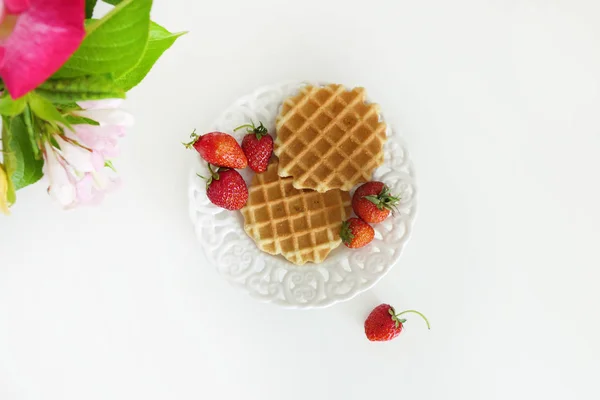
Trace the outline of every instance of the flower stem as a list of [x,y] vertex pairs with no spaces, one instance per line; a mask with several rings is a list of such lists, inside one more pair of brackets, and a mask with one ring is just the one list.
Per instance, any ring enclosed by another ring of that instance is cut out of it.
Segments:
[[426,317],[421,313],[415,310],[406,310],[394,315],[397,317],[403,314],[408,313],[413,313],[417,314],[422,317],[425,321],[427,325],[428,329],[430,329],[430,324]]

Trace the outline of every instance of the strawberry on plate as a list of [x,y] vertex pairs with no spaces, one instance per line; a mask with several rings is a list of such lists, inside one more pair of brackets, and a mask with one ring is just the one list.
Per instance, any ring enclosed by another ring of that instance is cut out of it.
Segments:
[[399,318],[399,316],[408,313],[416,313],[424,319],[427,325],[428,329],[430,329],[430,325],[426,317],[421,313],[415,310],[408,310],[398,313],[396,313],[394,308],[388,304],[382,304],[373,309],[365,321],[364,327],[367,338],[371,341],[388,341],[398,336],[402,331],[406,319]]
[[364,184],[357,188],[352,199],[352,207],[357,216],[369,223],[377,223],[381,222],[387,218],[391,211],[395,210],[400,201],[400,196],[392,195],[388,186],[382,182],[372,181]]
[[340,236],[344,244],[349,248],[357,248],[362,247],[370,243],[374,237],[374,230],[371,226],[360,219],[353,217],[342,223],[342,227],[340,232]]
[[234,132],[245,127],[248,134],[244,136],[241,147],[248,160],[248,164],[253,171],[257,173],[265,172],[268,166],[273,150],[273,138],[269,135],[267,129],[260,120],[258,128],[252,121],[248,124],[242,125],[234,129]]
[[222,132],[212,132],[202,135],[197,135],[194,131],[191,135],[192,141],[184,144],[187,148],[194,148],[200,155],[207,162],[216,166],[228,168],[243,169],[249,164],[243,151],[233,136]]
[[203,179],[207,180],[207,195],[210,201],[214,204],[225,209],[232,210],[239,210],[245,205],[248,198],[248,190],[246,184],[240,173],[233,169],[225,169],[221,168],[214,172],[209,163],[208,167],[211,174],[210,178],[205,178],[199,175]]

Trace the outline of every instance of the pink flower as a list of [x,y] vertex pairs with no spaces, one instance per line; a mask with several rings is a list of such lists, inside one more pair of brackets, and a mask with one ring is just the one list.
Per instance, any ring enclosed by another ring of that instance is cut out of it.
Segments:
[[118,149],[117,147],[118,139],[124,136],[127,128],[132,126],[134,122],[131,114],[117,108],[122,103],[122,99],[109,99],[103,100],[84,102],[79,102],[80,107],[87,109],[73,112],[73,114],[93,120],[98,122],[101,125],[95,125],[81,124],[73,125],[74,132],[65,132],[69,137],[80,142],[87,147],[92,149],[104,158],[110,158],[118,156]]
[[115,108],[107,108],[118,106],[119,102],[111,99],[93,102],[82,102],[79,106],[90,106],[95,108],[75,112],[75,114],[97,121],[100,125],[73,124],[73,131],[63,126],[64,132],[54,135],[58,148],[47,142],[44,147],[45,167],[45,173],[51,183],[47,191],[55,200],[65,208],[72,208],[78,205],[98,204],[103,198],[105,193],[117,187],[120,182],[110,163],[110,159],[118,154],[118,139],[125,135],[125,128],[133,124],[133,117],[126,112]]
[[57,153],[57,149],[46,142],[43,154],[45,159],[44,170],[44,174],[50,181],[50,185],[47,192],[60,204],[66,207],[70,206],[75,203],[76,197],[76,190],[74,182],[74,178],[70,176],[71,172],[66,162]]
[[42,83],[61,67],[65,62],[78,48],[85,35],[84,23],[85,15],[85,0],[0,0],[0,76],[3,80],[9,93],[14,99],[22,96]]

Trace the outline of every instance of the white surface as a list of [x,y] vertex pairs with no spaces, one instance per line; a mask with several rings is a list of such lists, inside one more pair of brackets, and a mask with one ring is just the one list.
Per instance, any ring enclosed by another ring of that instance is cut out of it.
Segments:
[[[409,399],[597,399],[600,351],[599,294],[600,172],[600,3],[594,0],[312,1],[289,3],[272,0],[202,2],[157,0],[153,15],[166,28],[190,30],[160,62],[143,85],[130,93],[128,107],[139,121],[123,143],[123,155],[116,163],[127,185],[98,208],[61,212],[48,201],[43,184],[21,191],[12,217],[0,220],[0,400],[235,399],[376,399],[386,396]],[[379,101],[407,141],[419,175],[419,219],[401,261],[373,290],[332,308],[297,312],[257,302],[231,287],[201,256],[188,217],[186,191],[190,155],[180,146],[193,127],[207,126],[228,103],[258,86],[288,79],[321,79],[361,84]],[[361,322],[371,308],[383,301],[424,312],[433,324],[429,332],[418,318],[410,318],[404,333],[392,343],[374,344],[364,339]]]
[[[397,263],[404,247],[410,236],[417,209],[417,188],[415,183],[414,170],[404,141],[400,133],[388,124],[385,134],[387,138],[383,148],[385,162],[374,171],[373,179],[387,183],[393,193],[400,196],[401,200],[393,217],[373,226],[375,231],[375,237],[369,245],[358,249],[350,249],[342,245],[332,251],[324,262],[317,265],[310,263],[300,266],[295,265],[280,255],[274,256],[260,250],[244,229],[244,219],[240,212],[232,212],[216,206],[206,196],[206,182],[197,176],[211,176],[205,162],[197,155],[189,173],[189,199],[190,217],[194,224],[195,233],[207,259],[230,283],[257,299],[290,308],[317,308],[329,306],[337,302],[347,300],[372,287]],[[293,81],[262,86],[234,101],[205,131],[230,132],[240,143],[246,134],[245,130],[234,132],[237,127],[252,121],[264,123],[268,131],[275,135],[276,120],[284,100],[298,93],[301,87],[308,85],[321,85],[323,82],[309,82]],[[255,174],[247,168],[239,171],[249,186]],[[380,118],[384,121],[384,114],[380,113]]]

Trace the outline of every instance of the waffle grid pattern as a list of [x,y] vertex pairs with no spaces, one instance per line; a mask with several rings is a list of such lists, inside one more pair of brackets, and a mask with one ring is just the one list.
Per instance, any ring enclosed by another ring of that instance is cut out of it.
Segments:
[[271,254],[281,254],[291,262],[300,265],[310,262],[321,263],[331,251],[341,244],[339,233],[342,221],[350,214],[350,198],[348,193],[337,190],[321,193],[309,190],[300,190],[293,188],[291,178],[280,178],[277,173],[277,163],[273,162],[265,173],[254,175],[249,191],[249,199],[242,211],[245,221],[245,230],[255,241],[260,249]]
[[366,94],[363,88],[356,88],[350,91],[341,85],[330,85],[323,87],[310,86],[303,88],[301,93],[286,100],[277,121],[277,135],[275,143],[275,153],[280,159],[279,175],[284,177],[292,176],[295,189],[312,189],[321,192],[336,188],[347,191],[359,183],[369,181],[374,170],[383,163],[383,145],[386,139],[386,125],[378,119],[379,105],[365,103]]

